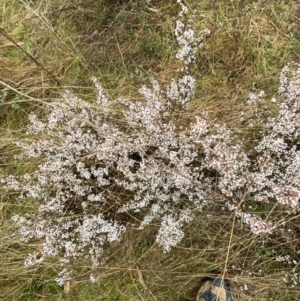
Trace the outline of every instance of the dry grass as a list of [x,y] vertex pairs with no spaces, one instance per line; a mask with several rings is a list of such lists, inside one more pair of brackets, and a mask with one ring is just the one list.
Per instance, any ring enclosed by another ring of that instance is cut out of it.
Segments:
[[[174,56],[176,45],[172,32],[178,8],[174,1],[140,1],[136,0],[120,1],[70,1],[63,3],[57,0],[17,1],[0,0],[0,24],[12,41],[0,35],[0,79],[7,86],[0,86],[1,115],[0,120],[1,143],[0,148],[0,174],[12,172],[22,173],[24,169],[32,168],[32,161],[21,165],[14,161],[13,154],[17,151],[11,144],[11,140],[22,139],[28,113],[33,110],[41,115],[45,113],[42,103],[47,102],[66,87],[90,100],[93,96],[93,88],[90,79],[91,75],[97,75],[111,96],[124,95],[134,99],[141,84],[146,83],[153,76],[163,83],[167,83],[180,67]],[[176,300],[184,301],[194,300],[201,278],[210,275],[225,276],[230,280],[235,300],[299,300],[299,290],[285,285],[282,280],[285,273],[290,273],[292,269],[288,264],[284,266],[275,261],[275,256],[288,254],[299,260],[299,216],[293,220],[278,207],[257,208],[257,213],[268,214],[271,210],[286,220],[286,229],[293,229],[287,237],[279,233],[271,237],[256,237],[232,215],[225,214],[217,204],[212,204],[191,224],[185,227],[186,237],[182,244],[165,255],[155,242],[155,224],[143,231],[136,230],[134,223],[121,243],[112,246],[107,250],[106,265],[98,269],[102,282],[95,284],[89,283],[86,264],[83,260],[76,268],[79,276],[70,283],[70,292],[66,293],[52,281],[57,269],[55,261],[33,269],[24,270],[23,260],[35,246],[21,244],[16,237],[10,219],[12,214],[34,210],[34,204],[20,204],[6,191],[2,191],[0,202],[0,276],[1,300]],[[198,10],[196,27],[199,32],[207,26],[213,32],[206,42],[192,71],[197,79],[196,99],[191,105],[188,115],[180,115],[182,122],[187,122],[195,115],[207,110],[212,119],[225,122],[250,143],[256,138],[257,128],[250,129],[239,125],[238,120],[242,109],[250,121],[255,112],[245,108],[248,92],[263,89],[270,96],[276,93],[279,71],[290,60],[300,61],[299,46],[300,8],[296,1],[188,1],[190,6]],[[248,291],[240,290],[246,284],[250,287]],[[41,102],[32,101],[27,97],[38,98]],[[14,43],[23,48],[28,54],[21,51]],[[271,105],[267,109],[275,110]]]

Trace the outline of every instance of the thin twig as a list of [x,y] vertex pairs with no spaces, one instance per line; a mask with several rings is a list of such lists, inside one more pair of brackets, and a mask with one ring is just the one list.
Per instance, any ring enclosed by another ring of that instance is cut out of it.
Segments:
[[20,46],[20,43],[16,42],[12,37],[7,34],[5,30],[1,27],[0,28],[0,33],[7,39],[17,48],[26,55],[27,59],[28,58],[36,64],[39,68],[45,72],[52,82],[53,82],[60,87],[61,87],[61,85],[57,78],[53,75],[40,63],[29,53]]

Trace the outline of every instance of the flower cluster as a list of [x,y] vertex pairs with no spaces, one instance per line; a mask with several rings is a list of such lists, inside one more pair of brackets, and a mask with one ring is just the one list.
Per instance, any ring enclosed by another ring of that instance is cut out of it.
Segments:
[[[234,210],[239,218],[248,225],[255,234],[273,233],[276,229],[273,223],[247,210],[246,202],[268,203],[275,202],[291,212],[299,211],[300,183],[299,173],[300,163],[300,154],[297,142],[299,138],[300,104],[300,69],[298,65],[287,66],[282,70],[278,101],[280,105],[278,116],[270,118],[260,134],[261,138],[251,151],[224,125],[211,121],[205,112],[186,127],[176,125],[173,116],[174,110],[185,107],[192,99],[196,81],[188,72],[188,67],[195,59],[196,51],[201,45],[203,38],[196,38],[190,26],[178,21],[176,26],[175,33],[180,46],[177,56],[185,65],[182,76],[171,81],[169,86],[161,88],[157,81],[152,81],[152,88],[144,86],[139,90],[145,101],[129,101],[122,97],[115,100],[109,98],[96,78],[92,79],[97,90],[95,103],[86,102],[68,91],[51,103],[51,112],[45,121],[39,120],[34,114],[30,115],[30,124],[28,128],[29,140],[17,143],[24,151],[18,158],[22,160],[38,157],[42,159],[35,172],[18,177],[10,176],[2,179],[10,189],[19,192],[21,199],[34,199],[38,201],[38,211],[21,216],[14,216],[22,241],[41,240],[42,246],[38,252],[31,254],[25,262],[26,267],[42,262],[45,257],[58,257],[63,268],[57,280],[61,284],[71,276],[68,267],[80,257],[90,257],[93,267],[98,266],[105,244],[120,240],[125,232],[129,217],[135,214],[142,218],[140,229],[155,220],[160,223],[156,240],[167,252],[184,238],[183,224],[191,222],[196,214],[201,214],[201,209],[215,202],[222,202],[229,211]],[[262,92],[258,95],[251,94],[249,105],[264,97]],[[187,14],[187,9],[180,0],[181,9],[180,16]],[[121,112],[113,110],[115,105],[124,107]],[[207,29],[202,36],[209,34]],[[98,278],[93,274],[92,279]]]

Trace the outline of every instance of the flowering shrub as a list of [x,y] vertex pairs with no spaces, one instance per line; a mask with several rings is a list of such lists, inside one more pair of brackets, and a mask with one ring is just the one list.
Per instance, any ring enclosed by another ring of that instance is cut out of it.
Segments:
[[[249,211],[248,202],[275,203],[291,213],[299,212],[300,182],[299,178],[300,156],[298,146],[300,113],[300,69],[297,64],[289,65],[282,70],[280,79],[279,98],[270,101],[280,103],[278,116],[269,118],[265,126],[259,133],[261,137],[255,146],[250,150],[224,125],[211,120],[205,111],[186,127],[175,125],[173,115],[176,110],[185,110],[193,98],[196,81],[189,73],[189,65],[194,63],[196,54],[209,30],[205,30],[202,37],[195,37],[191,19],[185,22],[177,21],[175,35],[180,47],[176,57],[184,63],[179,78],[163,88],[154,80],[151,88],[144,86],[139,90],[145,101],[131,102],[122,97],[111,101],[96,78],[92,79],[97,90],[97,96],[94,103],[87,102],[77,97],[69,91],[65,91],[62,98],[51,102],[51,112],[45,121],[39,120],[35,114],[30,115],[29,141],[16,143],[25,151],[17,158],[24,160],[31,158],[42,158],[35,172],[18,177],[11,175],[1,180],[11,189],[20,193],[20,199],[34,199],[38,201],[38,211],[21,216],[14,216],[22,241],[41,240],[42,247],[27,258],[24,265],[29,266],[42,262],[46,257],[58,257],[63,268],[57,280],[62,285],[70,276],[69,266],[80,257],[90,258],[94,268],[99,264],[104,247],[107,243],[119,241],[126,230],[129,214],[141,218],[140,229],[154,221],[161,222],[156,240],[167,252],[184,238],[183,225],[192,221],[193,217],[212,202],[220,201],[226,210],[232,211],[257,234],[271,233],[276,230],[277,225]],[[266,101],[263,93],[249,95],[249,104]],[[181,6],[180,18],[187,16],[187,7],[178,1]]]

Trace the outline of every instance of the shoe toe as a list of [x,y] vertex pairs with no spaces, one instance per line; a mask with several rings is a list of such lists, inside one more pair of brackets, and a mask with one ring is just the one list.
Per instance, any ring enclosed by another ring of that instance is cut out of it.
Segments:
[[207,280],[203,282],[198,292],[196,301],[231,301],[231,295],[229,283],[225,280],[221,278],[217,278],[213,280]]

